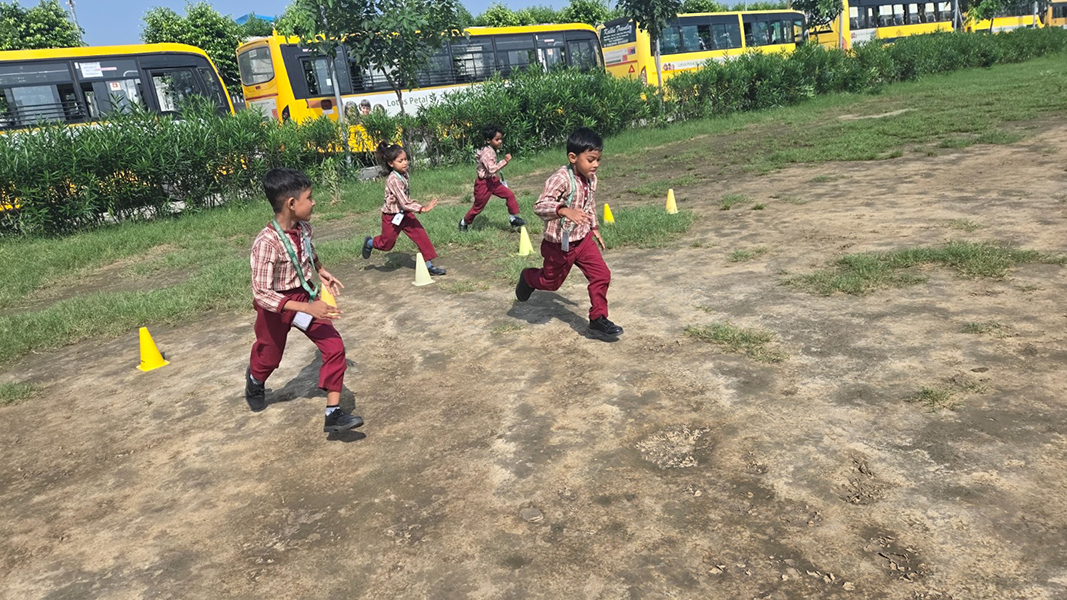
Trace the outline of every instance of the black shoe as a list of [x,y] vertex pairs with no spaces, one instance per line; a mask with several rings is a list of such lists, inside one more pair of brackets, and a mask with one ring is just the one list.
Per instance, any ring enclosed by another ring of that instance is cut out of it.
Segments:
[[518,301],[525,302],[530,298],[535,288],[529,286],[525,280],[525,278],[521,273],[515,289],[515,294]]
[[469,224],[468,224],[462,219],[458,222],[458,226],[459,232],[464,233],[468,231]]
[[362,257],[365,259],[369,259],[371,255],[373,248],[373,238],[369,237],[366,237],[362,248]]
[[602,316],[594,320],[591,320],[589,326],[591,330],[602,333],[609,336],[617,336],[623,333],[623,328],[615,324],[603,316]]
[[433,265],[435,266],[428,266],[428,272],[432,275],[437,276],[441,276],[446,275],[446,270],[443,268]]
[[526,225],[526,221],[522,218],[518,216],[515,216],[510,219],[510,223],[512,227],[518,228]]
[[246,401],[252,412],[259,412],[265,409],[266,405],[265,400],[265,387],[264,383],[257,383],[252,380],[250,366],[246,369],[245,384],[245,395]]
[[325,418],[324,432],[329,433],[338,433],[362,426],[365,421],[359,416],[351,415],[347,413],[342,409],[338,409],[330,412]]

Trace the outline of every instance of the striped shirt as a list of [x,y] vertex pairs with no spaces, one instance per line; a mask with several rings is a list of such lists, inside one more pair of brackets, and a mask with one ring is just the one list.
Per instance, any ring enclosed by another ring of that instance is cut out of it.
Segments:
[[489,179],[494,178],[501,169],[507,165],[507,161],[503,160],[497,161],[497,156],[495,151],[491,146],[487,145],[476,154],[477,170],[477,177],[480,179]]
[[[282,241],[272,225],[268,225],[258,234],[253,243],[250,258],[252,291],[255,304],[272,312],[281,312],[286,299],[278,292],[301,288],[301,284],[296,270]],[[301,265],[306,281],[311,282],[317,260],[317,254],[311,242],[313,231],[312,226],[307,221],[299,221],[296,228],[286,232]]]
[[[552,243],[562,243],[563,222],[558,213],[559,209],[565,207],[571,192],[571,178],[567,167],[562,167],[549,178],[540,197],[535,204],[534,211],[545,222],[544,239]],[[568,220],[565,225],[570,231],[570,243],[572,248],[592,230],[598,229],[597,209],[594,196],[597,184],[596,174],[592,175],[588,181],[576,172],[573,178],[577,187],[569,206],[585,213],[591,217],[591,225],[578,225]]]
[[408,180],[395,171],[391,171],[387,177],[385,185],[385,200],[381,212],[388,214],[394,214],[402,212],[413,212],[417,213],[421,211],[422,207],[419,203],[415,202],[410,199],[410,186]]

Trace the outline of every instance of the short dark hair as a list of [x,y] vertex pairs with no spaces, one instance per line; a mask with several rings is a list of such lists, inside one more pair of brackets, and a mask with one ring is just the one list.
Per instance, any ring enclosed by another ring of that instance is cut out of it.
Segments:
[[497,125],[493,124],[487,124],[483,129],[483,135],[485,140],[489,141],[493,140],[498,133],[503,133],[503,129]]
[[310,180],[301,170],[275,168],[268,171],[263,177],[263,190],[275,213],[279,212],[287,199],[298,195],[311,188],[312,184]]
[[587,151],[594,150],[603,151],[603,140],[601,136],[591,129],[587,128],[579,128],[570,134],[567,140],[567,152],[577,154]]

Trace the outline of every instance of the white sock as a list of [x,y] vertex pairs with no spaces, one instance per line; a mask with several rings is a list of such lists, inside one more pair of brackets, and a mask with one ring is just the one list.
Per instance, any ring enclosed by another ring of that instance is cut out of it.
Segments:
[[337,406],[327,406],[325,410],[325,415],[328,416],[333,412],[337,410],[341,410],[339,405]]

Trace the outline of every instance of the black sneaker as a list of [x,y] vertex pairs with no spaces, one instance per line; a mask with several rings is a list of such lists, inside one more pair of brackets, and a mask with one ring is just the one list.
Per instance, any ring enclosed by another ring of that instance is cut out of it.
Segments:
[[514,216],[510,218],[510,223],[512,227],[518,228],[526,225],[526,221],[519,216]]
[[257,383],[252,380],[250,366],[246,369],[245,384],[245,397],[248,405],[252,412],[259,412],[265,409],[266,405],[265,400],[265,383]]
[[432,275],[437,276],[441,276],[446,275],[446,269],[434,265],[432,266],[428,266],[428,272]]
[[591,330],[602,333],[609,336],[617,336],[623,333],[623,328],[615,324],[603,316],[602,316],[594,320],[591,320],[589,326]]
[[362,249],[362,257],[365,259],[369,259],[371,255],[373,248],[373,237],[366,237]]
[[362,426],[365,421],[359,416],[351,415],[347,413],[342,409],[338,409],[330,412],[325,418],[324,432],[329,433],[338,433]]
[[518,301],[525,302],[530,298],[535,288],[531,287],[525,280],[525,278],[521,273],[515,289],[515,294]]
[[464,221],[466,220],[461,219],[458,224],[458,228],[459,232],[464,233],[468,231],[468,229],[469,225]]

